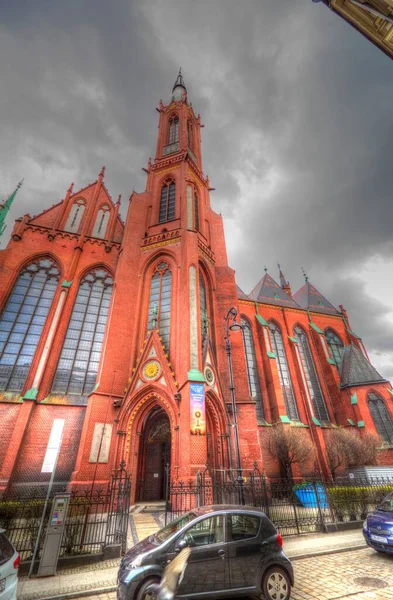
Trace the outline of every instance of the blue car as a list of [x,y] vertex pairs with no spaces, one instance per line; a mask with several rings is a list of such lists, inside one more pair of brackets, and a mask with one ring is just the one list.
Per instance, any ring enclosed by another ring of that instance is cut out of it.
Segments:
[[378,507],[377,510],[369,514],[363,524],[363,535],[367,544],[378,552],[389,553],[393,553],[393,492],[386,497]]

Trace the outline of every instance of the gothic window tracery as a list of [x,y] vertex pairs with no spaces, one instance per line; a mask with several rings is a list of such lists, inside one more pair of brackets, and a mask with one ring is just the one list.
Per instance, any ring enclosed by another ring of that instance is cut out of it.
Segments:
[[341,340],[333,330],[327,329],[325,332],[326,341],[329,347],[331,355],[335,362],[338,367],[340,366],[344,350],[344,346]]
[[0,391],[7,391],[18,392],[22,391],[40,339],[53,299],[58,283],[60,275],[59,269],[54,260],[48,257],[44,257],[31,262],[24,267],[20,273],[0,319]]
[[85,208],[85,203],[83,199],[79,198],[73,204],[70,211],[64,230],[68,232],[72,232],[77,233],[82,219]]
[[256,407],[257,419],[260,421],[264,419],[264,413],[262,403],[262,398],[260,388],[258,372],[254,345],[252,333],[250,325],[243,317],[241,320],[242,327],[244,348],[247,367],[248,380],[249,384],[250,396],[256,400]]
[[171,291],[172,277],[170,266],[166,261],[161,261],[156,267],[151,280],[148,317],[148,329],[158,329],[164,345],[167,351],[169,350],[170,334]]
[[388,410],[383,399],[373,392],[368,393],[368,404],[371,415],[377,431],[382,440],[390,444],[393,444],[393,422]]
[[175,219],[175,204],[176,186],[174,180],[169,180],[162,185],[161,192],[160,200],[159,219],[159,223],[166,222]]
[[304,331],[301,327],[296,326],[294,330],[295,339],[297,340],[301,363],[307,386],[312,402],[316,418],[321,421],[330,421],[329,417],[323,396],[311,351],[306,333]]
[[85,275],[81,281],[68,326],[65,339],[52,386],[51,393],[89,395],[95,386],[109,309],[113,285],[113,278],[105,268],[96,268]]
[[202,347],[208,333],[209,329],[209,323],[207,303],[206,290],[205,281],[201,271],[199,271],[199,281],[200,303],[200,313],[201,327],[201,331]]
[[92,234],[92,237],[103,239],[105,238],[106,231],[110,216],[110,210],[108,206],[104,205],[98,210],[94,227]]
[[269,322],[269,329],[272,348],[276,356],[279,379],[284,398],[287,414],[290,419],[295,421],[299,420],[299,416],[293,389],[291,378],[281,332],[277,325],[273,322]]
[[172,115],[169,120],[168,139],[168,145],[170,145],[179,141],[179,119],[176,115]]

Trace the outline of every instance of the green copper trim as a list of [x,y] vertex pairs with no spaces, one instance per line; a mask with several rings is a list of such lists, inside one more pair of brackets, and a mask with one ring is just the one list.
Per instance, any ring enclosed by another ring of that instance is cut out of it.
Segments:
[[69,288],[71,286],[72,282],[72,280],[70,281],[64,280],[62,283],[61,287],[65,288]]
[[271,424],[264,420],[265,421],[258,421],[258,426],[267,427],[272,427],[272,424]]
[[93,393],[98,389],[100,385],[100,381],[98,381],[91,392],[90,393],[89,395]]
[[361,340],[361,338],[351,330],[349,329],[348,328],[349,333],[354,337],[359,340]]
[[300,421],[291,421],[291,426],[296,427],[305,428],[309,428],[309,425],[305,424]]
[[291,421],[287,415],[281,416],[280,414],[280,419],[282,423],[285,423],[290,424],[291,422]]
[[205,379],[203,373],[196,369],[193,369],[189,371],[187,375],[189,381],[201,382],[205,382]]
[[264,326],[268,327],[268,323],[266,321],[260,314],[257,314],[255,315],[257,319],[262,326]]
[[38,389],[36,388],[30,388],[30,389],[26,391],[25,395],[23,396],[23,400],[35,400],[37,396],[38,392]]
[[270,358],[276,359],[276,354],[274,352],[268,351],[267,352],[267,356]]
[[393,396],[393,389],[388,389],[387,391]]
[[321,424],[319,420],[314,416],[312,416],[312,420],[315,425],[317,426],[321,426]]
[[310,321],[309,324],[317,333],[324,335],[324,332],[314,323]]
[[19,183],[14,191],[5,201],[4,203],[0,203],[0,237],[4,231],[6,227],[5,220],[9,211],[18,191],[23,183],[23,178],[22,181]]
[[288,336],[288,339],[294,343],[296,343],[297,345],[298,341],[296,338],[290,336]]
[[347,420],[348,422],[351,426],[355,426],[355,424],[353,420],[348,418]]
[[358,403],[357,397],[357,393],[356,392],[352,395],[351,396],[351,405],[357,405]]
[[335,360],[330,358],[327,358],[327,362],[332,365],[337,366]]
[[364,421],[359,421],[357,425],[359,427],[357,428],[361,428],[365,427]]

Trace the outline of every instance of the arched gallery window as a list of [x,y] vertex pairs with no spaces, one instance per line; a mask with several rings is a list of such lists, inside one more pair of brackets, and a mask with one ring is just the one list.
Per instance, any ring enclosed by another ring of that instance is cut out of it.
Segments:
[[244,346],[247,369],[250,394],[256,401],[256,411],[258,420],[263,420],[264,416],[262,402],[258,373],[255,351],[251,328],[249,324],[245,319],[241,319]]
[[149,302],[148,325],[148,329],[158,329],[164,345],[167,351],[169,350],[170,334],[171,289],[172,276],[169,264],[163,260],[156,266],[155,271],[151,280],[151,285]]
[[73,204],[70,211],[65,227],[65,231],[77,233],[82,219],[85,208],[85,203],[83,199],[79,198]]
[[171,180],[165,183],[164,184],[161,189],[160,205],[159,218],[159,223],[161,223],[175,219],[175,199],[176,189],[175,182]]
[[330,421],[329,417],[318,379],[307,336],[303,329],[298,326],[294,330],[295,337],[297,340],[302,366],[308,389],[313,405],[315,416],[319,421]]
[[110,215],[110,210],[108,206],[102,206],[98,211],[96,219],[94,228],[92,233],[92,237],[103,239],[105,238],[107,226],[109,221]]
[[179,118],[176,116],[172,116],[169,120],[168,141],[168,145],[175,143],[179,141]]
[[196,191],[194,194],[194,226],[196,231],[199,231],[199,202],[198,197]]
[[368,406],[377,431],[382,440],[391,444],[393,444],[393,422],[388,410],[383,399],[372,392],[368,394]]
[[326,341],[329,347],[331,355],[335,362],[338,367],[340,366],[344,350],[343,344],[340,338],[336,334],[333,330],[327,329],[325,332]]
[[193,134],[192,125],[190,120],[188,120],[187,125],[187,138],[188,146],[192,151],[193,147]]
[[291,377],[286,356],[281,332],[277,325],[273,322],[269,322],[269,329],[272,348],[276,356],[279,379],[283,394],[287,413],[287,415],[290,419],[295,421],[300,419],[299,418],[297,407],[292,385]]
[[81,281],[71,316],[62,350],[52,386],[51,393],[89,395],[95,386],[109,309],[113,285],[113,278],[106,269],[96,268],[85,275]]
[[208,332],[209,326],[209,322],[207,306],[206,289],[204,278],[200,270],[199,273],[199,281],[200,303],[200,312],[201,334],[202,345]]
[[22,269],[11,293],[0,320],[0,391],[21,392],[24,386],[57,287],[60,274],[58,266],[53,259],[45,257],[31,262]]

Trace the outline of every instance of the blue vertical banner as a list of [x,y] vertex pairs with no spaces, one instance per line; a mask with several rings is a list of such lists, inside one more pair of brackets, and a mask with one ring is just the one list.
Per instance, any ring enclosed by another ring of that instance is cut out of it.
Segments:
[[205,389],[203,383],[190,383],[190,427],[192,435],[204,435],[206,432],[205,405]]

